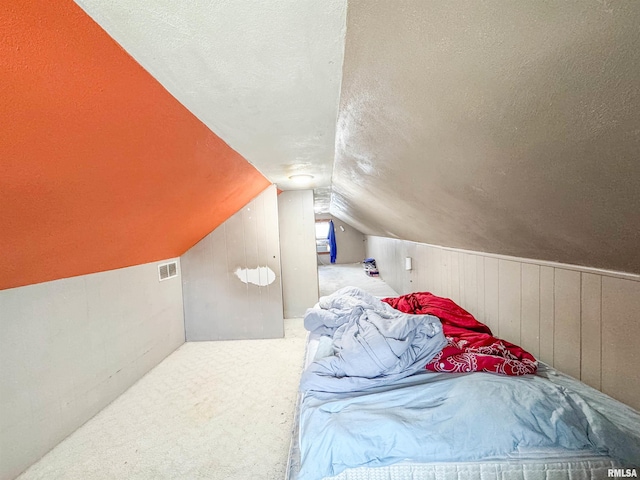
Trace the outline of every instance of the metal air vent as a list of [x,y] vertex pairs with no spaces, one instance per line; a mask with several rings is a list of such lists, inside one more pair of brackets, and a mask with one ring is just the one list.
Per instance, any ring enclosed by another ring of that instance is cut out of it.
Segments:
[[166,280],[177,276],[177,261],[159,265],[158,267],[159,277],[159,281]]

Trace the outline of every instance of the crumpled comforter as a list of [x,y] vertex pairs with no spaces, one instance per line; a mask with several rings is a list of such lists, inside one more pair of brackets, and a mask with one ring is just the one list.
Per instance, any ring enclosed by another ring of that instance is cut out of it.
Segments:
[[301,391],[340,392],[358,391],[377,386],[386,385],[421,370],[446,344],[441,323],[436,316],[406,314],[392,308],[366,292],[355,287],[346,287],[329,296],[321,298],[318,307],[307,311],[304,321],[305,327],[314,332],[332,335],[332,354],[311,363],[302,375],[300,386]]
[[534,374],[537,369],[537,361],[531,354],[520,347],[504,340],[494,337],[489,327],[479,322],[468,312],[449,299],[440,297],[427,292],[417,292],[396,297],[386,298],[381,300],[401,312],[413,314],[428,314],[436,316],[441,320],[448,345],[426,365],[427,369],[440,372],[461,372],[482,371],[510,375]]

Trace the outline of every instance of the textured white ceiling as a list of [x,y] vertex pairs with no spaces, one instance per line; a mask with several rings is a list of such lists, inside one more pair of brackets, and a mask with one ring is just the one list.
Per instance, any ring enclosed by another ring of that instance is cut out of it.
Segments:
[[[212,130],[281,189],[330,187],[334,153],[335,129],[342,71],[346,15],[346,0],[230,0],[187,2],[167,0],[76,0],[78,4],[173,95]],[[301,186],[287,178],[295,173],[311,173],[314,177],[311,183]]]

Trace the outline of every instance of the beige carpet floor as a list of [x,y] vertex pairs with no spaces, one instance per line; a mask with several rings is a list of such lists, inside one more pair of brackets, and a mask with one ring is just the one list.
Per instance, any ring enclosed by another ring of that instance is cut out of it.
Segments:
[[210,479],[214,480],[283,479],[285,474],[298,384],[302,367],[306,333],[300,318],[285,320],[285,339],[185,343],[122,395],[20,476],[18,480],[75,480]]
[[395,296],[399,294],[385,283],[381,277],[370,277],[365,274],[362,263],[349,264],[319,265],[318,268],[320,296],[328,295],[341,288],[347,286],[356,286],[361,288],[373,295],[382,297]]

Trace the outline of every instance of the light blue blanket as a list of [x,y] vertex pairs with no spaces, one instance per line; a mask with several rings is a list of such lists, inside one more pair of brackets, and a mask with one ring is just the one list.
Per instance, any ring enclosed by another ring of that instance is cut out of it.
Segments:
[[314,326],[313,331],[320,332],[330,328],[333,333],[333,354],[314,362],[303,372],[300,385],[301,391],[343,392],[363,390],[376,386],[385,385],[421,370],[446,344],[441,323],[437,317],[429,315],[409,315],[394,309],[363,291],[351,286],[328,297],[324,297],[320,303],[326,307],[309,311],[305,317],[305,327]]
[[320,298],[318,303],[315,307],[307,309],[304,318],[304,324],[305,328],[313,333],[324,335],[332,336],[339,327],[348,322],[351,313],[354,308],[359,307],[364,310],[377,312],[381,314],[389,313],[387,314],[399,313],[388,304],[358,287],[348,286],[340,289],[330,295],[324,296]]
[[398,380],[394,384],[358,393],[326,393],[310,391],[303,394],[300,412],[300,440],[301,462],[298,480],[314,480],[337,474],[349,467],[389,465],[403,460],[418,462],[451,462],[505,459],[523,450],[559,447],[577,451],[587,449],[608,455],[620,461],[622,466],[640,466],[640,434],[637,429],[640,424],[640,414],[621,405],[628,427],[622,427],[611,420],[596,401],[538,375],[511,377],[479,372],[460,374],[424,372]]

